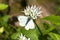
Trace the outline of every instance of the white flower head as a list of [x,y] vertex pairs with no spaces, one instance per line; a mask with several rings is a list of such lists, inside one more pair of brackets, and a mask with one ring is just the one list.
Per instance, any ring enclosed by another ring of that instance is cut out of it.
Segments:
[[33,19],[37,19],[37,16],[40,16],[42,12],[41,10],[41,6],[40,8],[38,7],[35,6],[37,5],[32,5],[31,7],[29,6],[25,8],[27,9],[24,9],[23,13],[24,11],[25,15],[29,16]]
[[19,34],[19,40],[30,40],[30,38],[26,38],[24,34],[23,36],[22,32],[20,36]]

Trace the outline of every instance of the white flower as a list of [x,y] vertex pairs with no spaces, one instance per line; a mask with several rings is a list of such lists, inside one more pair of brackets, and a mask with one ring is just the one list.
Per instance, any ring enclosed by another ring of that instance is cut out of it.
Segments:
[[22,11],[26,14],[24,15],[29,15],[30,11],[30,7],[28,6],[29,7],[25,7],[27,8],[23,10],[25,11]]
[[40,8],[38,7],[35,6],[37,5],[32,5],[31,7],[29,6],[25,8],[27,9],[24,9],[23,13],[24,11],[25,15],[29,16],[33,19],[37,19],[37,16],[40,16],[42,12],[41,10],[41,6]]
[[30,38],[26,38],[25,35],[23,36],[22,32],[20,36],[19,34],[19,40],[30,40]]

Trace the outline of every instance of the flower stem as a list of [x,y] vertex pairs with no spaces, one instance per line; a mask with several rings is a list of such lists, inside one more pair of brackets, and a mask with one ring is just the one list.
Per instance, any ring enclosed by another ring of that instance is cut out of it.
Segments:
[[38,29],[42,36],[42,33],[36,22],[36,20],[33,20]]

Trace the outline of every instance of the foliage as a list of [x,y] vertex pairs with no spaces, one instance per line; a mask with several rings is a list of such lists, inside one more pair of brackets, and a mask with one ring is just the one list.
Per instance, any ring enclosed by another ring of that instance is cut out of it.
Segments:
[[49,33],[49,36],[54,40],[60,40],[60,35],[55,33]]
[[[52,15],[48,16],[44,18],[40,18],[36,20],[34,20],[36,28],[31,30],[27,31],[23,28],[19,26],[17,27],[8,23],[9,16],[5,14],[4,16],[0,17],[0,40],[18,40],[19,35],[22,33],[27,37],[32,39],[30,40],[60,40],[60,16]],[[5,10],[8,6],[9,5],[1,4],[0,5],[0,10]]]
[[52,16],[47,16],[49,17],[44,18],[44,20],[49,20],[47,21],[53,22],[51,23],[57,26],[60,26],[60,16],[50,15]]
[[3,33],[4,31],[4,27],[1,27],[0,29],[0,33]]
[[3,10],[7,8],[9,6],[5,4],[0,4],[0,10]]

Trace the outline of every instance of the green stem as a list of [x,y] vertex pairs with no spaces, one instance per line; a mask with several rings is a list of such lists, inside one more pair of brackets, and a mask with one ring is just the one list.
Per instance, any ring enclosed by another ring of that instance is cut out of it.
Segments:
[[38,29],[42,36],[42,33],[40,29],[36,23],[36,22],[37,21],[33,20]]

